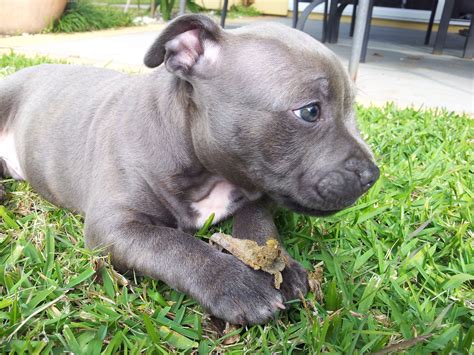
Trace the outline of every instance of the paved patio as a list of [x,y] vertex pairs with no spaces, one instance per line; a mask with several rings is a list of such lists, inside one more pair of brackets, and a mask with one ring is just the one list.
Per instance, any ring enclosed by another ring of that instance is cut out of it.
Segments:
[[[402,107],[410,106],[428,108],[442,107],[453,111],[474,114],[474,61],[460,58],[462,51],[464,37],[450,33],[448,40],[448,47],[444,55],[436,56],[431,54],[432,47],[423,45],[424,31],[399,29],[372,26],[367,62],[360,65],[357,82],[359,102],[365,105],[382,105],[387,102],[393,102]],[[0,51],[12,50],[30,55],[40,54],[58,58],[64,58],[74,62],[127,70],[134,72],[148,70],[141,64],[146,51],[164,25],[152,25],[146,27],[132,28],[71,35],[36,35],[0,38]],[[348,24],[342,24],[339,43],[328,45],[342,60],[347,65],[350,54],[351,40],[348,35],[349,29]],[[271,18],[251,18],[228,21],[227,28],[234,28],[250,22],[266,20],[277,21],[289,26],[292,21],[288,18],[269,17]],[[321,38],[321,22],[309,19],[304,30],[316,38]]]

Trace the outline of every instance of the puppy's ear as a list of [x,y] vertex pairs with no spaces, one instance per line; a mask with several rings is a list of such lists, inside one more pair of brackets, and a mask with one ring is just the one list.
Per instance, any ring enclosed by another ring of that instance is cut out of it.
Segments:
[[180,16],[169,24],[163,31],[148,51],[145,57],[144,62],[147,67],[153,68],[158,66],[164,62],[168,71],[185,76],[191,75],[195,71],[197,66],[204,66],[212,63],[216,61],[219,54],[220,43],[223,33],[222,29],[209,17],[202,15],[193,14]]

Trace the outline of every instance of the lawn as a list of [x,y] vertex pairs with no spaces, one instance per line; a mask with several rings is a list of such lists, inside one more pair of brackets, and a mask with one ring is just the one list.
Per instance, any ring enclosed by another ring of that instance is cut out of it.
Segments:
[[[468,116],[433,110],[400,109],[389,104],[384,108],[358,108],[360,127],[374,151],[382,172],[380,180],[356,205],[329,218],[312,218],[283,211],[278,212],[277,222],[286,247],[293,256],[309,269],[320,262],[324,262],[324,303],[318,303],[310,293],[303,304],[296,302],[274,321],[266,325],[238,329],[224,336],[218,332],[197,303],[159,281],[129,276],[125,279],[111,268],[107,258],[87,250],[84,245],[82,217],[55,207],[43,200],[25,183],[3,180],[9,196],[0,210],[0,353],[69,353],[84,354],[195,352],[264,353],[301,353],[334,352],[346,353],[391,352],[457,354],[473,353],[474,321],[474,272],[472,218],[472,165],[473,121]],[[5,75],[26,66],[48,61],[45,57],[32,60],[13,54],[0,56],[0,75]],[[231,223],[227,222],[196,235],[204,240],[217,230],[230,232]]]

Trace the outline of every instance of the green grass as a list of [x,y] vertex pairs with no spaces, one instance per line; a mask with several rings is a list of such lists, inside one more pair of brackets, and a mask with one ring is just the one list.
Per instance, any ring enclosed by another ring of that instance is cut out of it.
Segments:
[[[84,245],[82,218],[45,202],[25,183],[6,180],[8,198],[0,212],[0,352],[23,353],[73,352],[77,354],[122,353],[208,352],[251,353],[315,353],[319,352],[368,353],[382,350],[415,354],[440,353],[468,354],[473,352],[474,322],[472,203],[472,148],[473,124],[469,117],[441,111],[402,109],[389,105],[384,108],[358,108],[360,126],[374,151],[382,171],[380,180],[356,205],[328,219],[310,218],[283,211],[279,212],[277,221],[288,251],[308,268],[324,261],[324,304],[318,304],[310,293],[304,306],[298,303],[270,324],[240,330],[240,340],[231,345],[223,345],[224,338],[215,333],[201,309],[193,300],[155,280],[130,277],[128,286],[111,268],[107,258],[87,250]],[[0,57],[0,63],[15,69],[45,61],[45,58],[31,60],[12,54]],[[203,233],[207,235],[219,229],[229,232],[230,222]]]
[[55,60],[50,59],[46,57],[37,56],[35,57],[27,57],[23,55],[17,54],[12,51],[10,53],[1,55],[0,58],[0,77],[8,75],[13,73],[23,68],[31,66],[38,65],[45,63],[66,63],[65,61]]
[[133,24],[133,15],[130,13],[125,13],[120,9],[109,6],[99,6],[95,5],[89,0],[80,0],[80,1],[68,3],[67,7],[63,15],[50,26],[45,32],[61,32],[66,33],[91,31],[112,28],[132,26]]

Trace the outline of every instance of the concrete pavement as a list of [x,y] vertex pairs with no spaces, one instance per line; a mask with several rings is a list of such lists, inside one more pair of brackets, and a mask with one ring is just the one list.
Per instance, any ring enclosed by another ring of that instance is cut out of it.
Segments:
[[[360,64],[357,82],[358,92],[357,101],[365,105],[382,105],[388,102],[393,102],[401,107],[413,106],[417,108],[445,108],[450,111],[474,113],[474,61],[460,58],[464,38],[455,34],[450,34],[446,55],[436,56],[430,54],[431,47],[423,46],[424,31],[394,29],[372,26],[367,63]],[[30,55],[45,55],[55,58],[66,59],[71,62],[98,66],[135,72],[144,72],[148,70],[142,63],[145,52],[165,25],[158,24],[148,26],[75,34],[63,34],[31,35],[0,38],[0,51],[13,51]],[[348,25],[342,24],[339,44],[328,45],[341,59],[346,66],[350,53],[351,40],[347,35]],[[320,38],[321,25],[319,21],[308,20],[305,31],[315,37]],[[227,23],[227,27],[232,28],[263,19],[246,18],[238,20],[232,20]],[[266,18],[265,20],[279,21],[289,26],[290,18]]]

